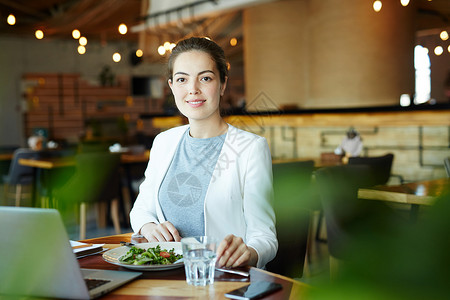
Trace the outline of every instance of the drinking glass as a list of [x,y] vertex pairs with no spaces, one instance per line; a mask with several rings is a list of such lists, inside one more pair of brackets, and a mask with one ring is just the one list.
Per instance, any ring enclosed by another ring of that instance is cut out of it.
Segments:
[[209,236],[197,236],[193,237],[188,237],[181,239],[187,284],[197,286],[205,286],[214,283],[214,274],[216,259],[216,255],[217,239]]

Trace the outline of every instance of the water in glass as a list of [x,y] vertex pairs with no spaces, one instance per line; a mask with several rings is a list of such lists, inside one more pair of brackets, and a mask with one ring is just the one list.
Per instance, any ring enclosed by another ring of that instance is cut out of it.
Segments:
[[186,277],[187,283],[192,285],[199,286],[203,286],[211,284],[214,282],[214,274],[216,258],[216,253],[208,249],[196,249],[188,251],[184,258]]

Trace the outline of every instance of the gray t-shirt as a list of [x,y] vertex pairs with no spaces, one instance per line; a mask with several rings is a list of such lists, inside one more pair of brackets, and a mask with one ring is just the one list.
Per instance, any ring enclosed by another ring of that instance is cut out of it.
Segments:
[[225,140],[226,134],[220,136],[204,139],[194,138],[189,135],[189,128],[183,136],[179,144],[172,161],[160,187],[159,194],[159,202],[166,220],[170,221],[177,229],[182,237],[203,235],[205,234],[204,221],[204,202],[207,190],[216,164],[223,145]]

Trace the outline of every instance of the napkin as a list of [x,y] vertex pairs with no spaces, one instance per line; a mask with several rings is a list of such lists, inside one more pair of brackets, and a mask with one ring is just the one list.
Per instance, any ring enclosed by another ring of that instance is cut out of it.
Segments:
[[104,244],[89,244],[70,240],[70,244],[72,248],[73,252],[77,258],[85,257],[86,256],[96,254],[105,250],[107,250],[103,248]]

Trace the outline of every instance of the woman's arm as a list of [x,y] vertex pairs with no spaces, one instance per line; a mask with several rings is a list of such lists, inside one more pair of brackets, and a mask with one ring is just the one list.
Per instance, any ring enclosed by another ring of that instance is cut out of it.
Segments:
[[241,238],[234,235],[227,235],[219,245],[218,250],[218,264],[221,266],[234,267],[242,265],[250,265],[262,268],[268,262],[274,258],[277,250],[278,244],[275,231],[275,217],[272,205],[273,194],[272,179],[272,164],[270,152],[265,138],[258,137],[240,153],[245,160],[240,162],[245,164],[242,169],[241,178],[243,187],[242,192],[242,210],[246,226],[245,241]]

